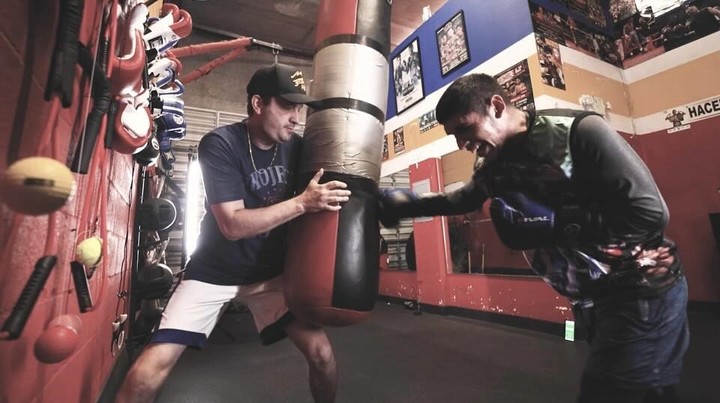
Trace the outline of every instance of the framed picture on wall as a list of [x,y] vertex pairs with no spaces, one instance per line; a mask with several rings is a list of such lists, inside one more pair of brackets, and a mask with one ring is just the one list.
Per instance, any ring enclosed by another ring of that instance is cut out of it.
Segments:
[[394,57],[392,61],[393,76],[395,92],[395,97],[398,114],[415,104],[424,98],[423,77],[422,77],[420,53],[418,39],[416,38]]
[[436,32],[436,37],[438,48],[441,71],[442,77],[470,60],[467,33],[464,17],[464,13],[462,10],[440,27]]

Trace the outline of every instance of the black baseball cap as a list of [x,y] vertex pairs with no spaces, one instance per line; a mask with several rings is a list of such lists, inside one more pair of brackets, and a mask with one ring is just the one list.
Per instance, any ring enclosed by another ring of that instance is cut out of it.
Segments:
[[277,63],[270,66],[256,70],[247,86],[247,95],[273,96],[277,96],[282,98],[291,103],[306,104],[318,101],[305,93],[305,83],[302,71],[289,65]]

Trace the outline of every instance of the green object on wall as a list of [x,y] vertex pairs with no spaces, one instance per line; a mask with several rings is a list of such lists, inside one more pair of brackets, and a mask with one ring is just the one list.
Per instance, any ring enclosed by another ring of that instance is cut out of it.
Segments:
[[575,325],[574,321],[566,320],[565,323],[565,340],[570,341],[574,341],[575,331]]

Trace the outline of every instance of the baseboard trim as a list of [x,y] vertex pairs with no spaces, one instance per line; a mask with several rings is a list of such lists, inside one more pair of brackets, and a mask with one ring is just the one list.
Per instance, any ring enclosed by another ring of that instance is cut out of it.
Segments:
[[[442,315],[449,315],[485,321],[539,332],[561,337],[565,336],[565,324],[546,321],[536,319],[513,316],[492,312],[482,311],[458,307],[444,307],[427,304],[421,304],[417,305],[416,301],[401,298],[385,296],[378,296],[381,301],[407,306],[410,305],[409,309],[414,309],[418,312],[424,312]],[[576,323],[575,334],[575,340],[581,340],[585,339],[585,333],[583,329],[579,328]]]
[[720,302],[695,301],[688,301],[688,310],[693,311],[711,313],[720,314]]

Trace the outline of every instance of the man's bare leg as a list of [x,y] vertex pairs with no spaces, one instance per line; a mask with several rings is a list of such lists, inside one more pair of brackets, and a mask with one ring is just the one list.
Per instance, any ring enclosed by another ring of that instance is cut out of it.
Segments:
[[337,386],[337,368],[332,346],[323,329],[318,327],[307,324],[298,320],[296,320],[289,325],[285,329],[289,337],[303,354],[308,362],[309,376],[309,381],[312,395],[316,403],[331,403],[335,401]]
[[186,347],[185,345],[174,344],[170,343],[159,343],[155,344],[150,344],[141,354],[131,367],[117,396],[115,402],[118,403],[152,403],[164,384],[170,372]]

